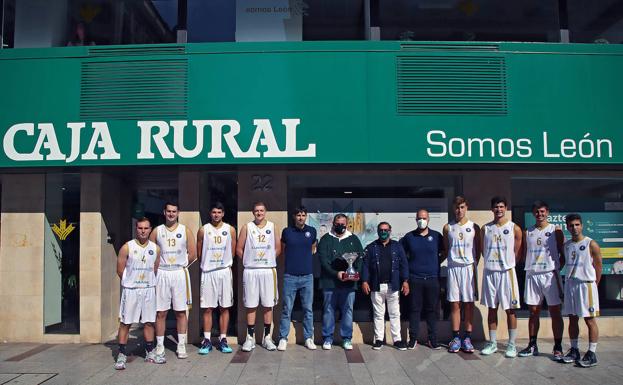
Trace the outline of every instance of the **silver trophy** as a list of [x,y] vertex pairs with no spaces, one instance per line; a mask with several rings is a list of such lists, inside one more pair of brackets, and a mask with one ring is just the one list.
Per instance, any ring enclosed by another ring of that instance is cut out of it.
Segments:
[[360,274],[354,269],[353,265],[355,261],[359,258],[359,254],[355,252],[350,252],[342,255],[341,257],[347,262],[348,266],[347,270],[343,274],[343,280],[358,281],[360,278]]

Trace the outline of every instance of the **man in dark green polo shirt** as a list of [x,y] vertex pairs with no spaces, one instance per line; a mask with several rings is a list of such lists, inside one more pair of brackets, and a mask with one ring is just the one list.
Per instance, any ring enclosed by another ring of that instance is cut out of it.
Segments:
[[[363,248],[358,237],[347,230],[348,218],[343,214],[338,214],[334,217],[332,229],[320,239],[318,246],[318,253],[321,264],[321,275],[319,284],[323,291],[324,300],[323,305],[323,349],[328,351],[332,347],[335,324],[335,314],[338,309],[341,314],[340,332],[344,350],[352,350],[352,325],[353,307],[357,285],[356,281],[346,280],[344,274],[349,264],[341,257],[346,253],[357,253],[361,256],[363,252]],[[362,259],[358,258],[353,265],[357,271],[361,272]]]

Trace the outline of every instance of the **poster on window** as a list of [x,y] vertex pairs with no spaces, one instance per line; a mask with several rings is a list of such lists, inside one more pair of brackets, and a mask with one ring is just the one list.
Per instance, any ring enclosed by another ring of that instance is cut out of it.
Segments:
[[[591,238],[597,242],[601,249],[603,263],[602,274],[623,274],[623,212],[578,212],[582,216],[583,228],[583,234]],[[571,239],[571,235],[566,228],[565,219],[567,213],[551,212],[548,218],[549,222],[561,227],[565,236],[565,241]],[[535,217],[530,213],[525,213],[525,220],[526,226],[531,226],[535,224]]]
[[398,199],[380,198],[303,198],[302,203],[309,210],[308,224],[317,229],[319,239],[331,229],[333,216],[339,213],[344,213],[348,218],[348,230],[352,232],[359,237],[364,247],[369,243],[377,239],[377,225],[384,221],[390,223],[392,230],[391,238],[397,240],[416,228],[416,214],[419,209],[428,209],[430,219],[429,228],[441,232],[448,219],[446,198],[402,198]]

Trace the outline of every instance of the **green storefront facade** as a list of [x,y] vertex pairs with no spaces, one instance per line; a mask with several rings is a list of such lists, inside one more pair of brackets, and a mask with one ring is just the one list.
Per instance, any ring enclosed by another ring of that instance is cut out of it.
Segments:
[[[288,210],[303,202],[320,217],[342,210],[353,214],[353,227],[368,213],[408,216],[418,206],[435,208],[441,222],[447,220],[450,201],[457,194],[466,194],[474,220],[482,224],[489,220],[488,199],[497,194],[508,196],[513,220],[522,225],[534,199],[545,199],[556,212],[607,212],[615,223],[623,206],[623,136],[620,132],[623,110],[617,105],[623,97],[623,48],[616,45],[515,43],[363,42],[230,43],[18,49],[0,51],[0,99],[2,211],[0,270],[4,310],[0,316],[4,339],[19,341],[105,341],[114,333],[119,289],[112,265],[116,250],[132,236],[131,216],[145,213],[158,221],[158,205],[168,199],[179,200],[183,219],[194,231],[207,220],[207,205],[217,199],[228,202],[228,220],[238,226],[250,219],[249,205],[256,200],[267,201],[274,221],[281,227],[288,224]],[[608,274],[600,288],[604,335],[621,335],[616,319],[620,315],[623,281],[615,274]],[[361,295],[357,315],[361,339],[368,340],[369,301]],[[63,220],[76,228],[62,240],[55,230]],[[22,303],[38,311],[38,316],[22,323]],[[197,309],[191,315],[191,332],[199,332]],[[235,334],[245,320],[238,316],[230,331]],[[618,242],[613,242],[609,256],[618,260]],[[6,331],[19,324],[26,330],[15,335]],[[24,255],[25,262],[14,262],[15,255]],[[30,280],[39,283],[22,288]]]

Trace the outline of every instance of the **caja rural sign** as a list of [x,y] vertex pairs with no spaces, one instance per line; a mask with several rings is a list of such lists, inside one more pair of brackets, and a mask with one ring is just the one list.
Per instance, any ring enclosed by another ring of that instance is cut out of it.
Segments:
[[[277,122],[266,119],[255,119],[250,122],[242,122],[234,119],[214,120],[191,120],[116,122],[71,122],[62,124],[46,123],[16,123],[7,128],[2,137],[3,152],[0,162],[2,166],[114,165],[159,164],[177,164],[296,163],[411,163],[416,162],[427,163],[548,162],[571,163],[622,163],[615,138],[597,134],[590,131],[577,135],[563,134],[549,131],[531,132],[530,136],[508,136],[501,130],[494,135],[467,134],[463,131],[435,129],[415,129],[407,136],[392,135],[391,128],[384,133],[388,137],[381,141],[374,140],[375,132],[354,127],[319,127],[307,124],[298,118],[284,118]],[[409,142],[412,152],[394,151],[397,144]]]

